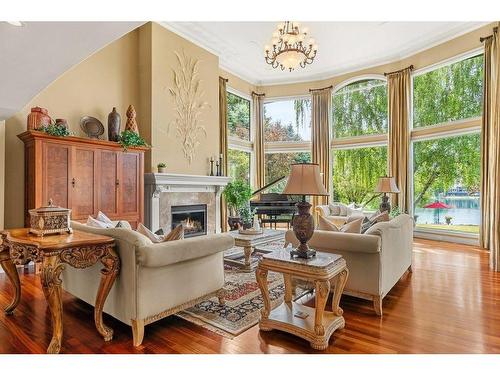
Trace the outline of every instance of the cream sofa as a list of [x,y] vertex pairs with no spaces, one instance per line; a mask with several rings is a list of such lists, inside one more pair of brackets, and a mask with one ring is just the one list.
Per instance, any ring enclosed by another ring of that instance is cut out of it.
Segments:
[[[382,316],[382,300],[408,269],[411,273],[413,232],[413,220],[409,215],[401,214],[390,221],[378,223],[369,228],[365,234],[358,234],[316,230],[313,236],[309,242],[309,246],[319,251],[340,254],[346,259],[349,275],[344,293],[365,299],[372,300],[376,314]],[[285,247],[290,243],[297,247],[298,243],[293,231],[288,230],[285,237]]]
[[[217,294],[223,302],[224,271],[223,262],[223,252],[234,245],[234,239],[228,234],[217,234],[161,243],[153,243],[146,237],[132,230],[121,228],[104,229],[92,228],[76,222],[72,222],[73,229],[109,236],[115,238],[116,250],[121,260],[121,269],[104,305],[104,311],[126,324],[132,327],[134,346],[140,345],[144,335],[144,326],[192,306],[202,300]],[[93,306],[100,281],[100,270],[103,266],[99,264],[83,270],[66,267],[62,274],[64,290]]]
[[[336,225],[342,225],[348,221],[351,221],[364,216],[362,209],[354,209],[344,204],[337,202],[335,202],[329,205],[319,205],[314,208],[318,215],[324,217]],[[331,206],[336,207],[339,212],[336,214],[333,212]]]

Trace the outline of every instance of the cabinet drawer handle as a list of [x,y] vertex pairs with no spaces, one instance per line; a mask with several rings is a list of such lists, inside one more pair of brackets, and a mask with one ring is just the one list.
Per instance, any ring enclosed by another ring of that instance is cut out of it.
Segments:
[[76,179],[74,178],[73,177],[71,184],[72,182],[72,186],[75,187],[76,183]]

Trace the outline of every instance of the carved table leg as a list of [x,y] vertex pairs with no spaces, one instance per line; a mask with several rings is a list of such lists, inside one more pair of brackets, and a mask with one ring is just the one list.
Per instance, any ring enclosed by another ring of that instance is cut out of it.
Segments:
[[283,274],[285,290],[284,301],[287,303],[291,303],[292,301],[293,292],[292,283],[292,279],[291,275],[287,274]]
[[65,266],[60,261],[58,254],[49,256],[44,256],[42,261],[41,280],[43,291],[51,313],[53,334],[50,344],[47,350],[47,354],[57,354],[60,350],[63,331],[62,318],[62,301],[61,294],[62,292],[60,275]]
[[4,310],[6,315],[12,315],[14,310],[20,302],[21,291],[19,275],[18,275],[16,267],[13,262],[10,256],[9,249],[7,246],[2,245],[0,248],[0,264],[3,269],[7,275],[14,288],[14,296],[11,302]]
[[347,268],[346,268],[337,275],[333,281],[333,290],[332,307],[332,311],[335,315],[339,316],[343,316],[343,310],[339,306],[340,301],[344,288],[346,284],[349,272]]
[[251,267],[251,261],[252,247],[250,246],[245,246],[244,249],[244,253],[245,261],[244,259],[246,269],[250,269]]
[[105,341],[111,341],[113,334],[113,330],[105,325],[102,318],[103,307],[106,299],[119,271],[120,265],[119,257],[111,246],[107,248],[107,252],[101,259],[101,263],[105,266],[101,271],[101,280],[97,294],[94,312],[94,318],[97,330],[103,337]]
[[260,329],[265,331],[269,331],[270,329],[265,327],[265,323],[269,316],[271,309],[271,303],[269,295],[268,287],[267,282],[268,270],[257,267],[255,271],[256,275],[256,279],[260,289],[263,300],[264,306],[261,312]]
[[325,328],[323,324],[323,317],[326,305],[330,290],[330,283],[327,281],[315,281],[316,300],[315,305],[315,323],[314,330],[316,335],[318,336],[316,340],[310,343],[313,349],[322,350],[326,349],[328,345],[328,342],[325,337]]

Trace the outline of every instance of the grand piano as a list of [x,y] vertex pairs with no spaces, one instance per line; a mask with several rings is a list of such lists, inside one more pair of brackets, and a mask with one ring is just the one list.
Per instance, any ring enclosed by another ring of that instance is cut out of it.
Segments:
[[265,193],[266,191],[288,176],[282,176],[252,193],[252,198],[250,201],[250,205],[251,209],[255,209],[260,218],[264,227],[266,223],[268,223],[276,228],[277,223],[285,223],[289,228],[294,215],[297,211],[297,210],[295,205],[299,199],[295,196],[272,192]]

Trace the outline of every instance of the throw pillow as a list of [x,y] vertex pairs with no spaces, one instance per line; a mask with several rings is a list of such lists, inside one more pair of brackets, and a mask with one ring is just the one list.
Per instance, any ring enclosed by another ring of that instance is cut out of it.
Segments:
[[183,225],[179,225],[169,233],[166,235],[157,235],[144,226],[141,222],[137,228],[137,232],[141,233],[150,239],[154,243],[158,243],[182,239],[184,238],[184,230],[182,226]]
[[370,228],[374,225],[379,222],[383,222],[388,221],[390,220],[389,213],[385,211],[375,216],[372,215],[370,220],[367,222],[363,223],[361,230],[361,233],[364,233]]
[[317,228],[318,230],[331,231],[338,232],[339,230],[336,225],[335,225],[328,220],[321,216],[318,219],[318,224]]
[[104,222],[100,221],[89,216],[86,223],[87,226],[95,228],[112,228],[115,226],[112,224],[108,224]]
[[340,228],[340,232],[349,233],[361,233],[361,228],[363,220],[363,218],[359,218],[349,223],[347,223]]
[[347,206],[343,205],[339,205],[340,211],[339,216],[347,216],[347,210],[348,210]]
[[96,218],[97,220],[106,224],[110,226],[108,227],[114,227],[114,225],[111,219],[108,218],[103,212],[99,211],[97,216]]
[[335,216],[340,216],[340,206],[336,204],[329,204],[330,211],[330,215]]
[[122,228],[132,230],[132,228],[129,222],[125,220],[121,220],[116,223],[115,228]]

